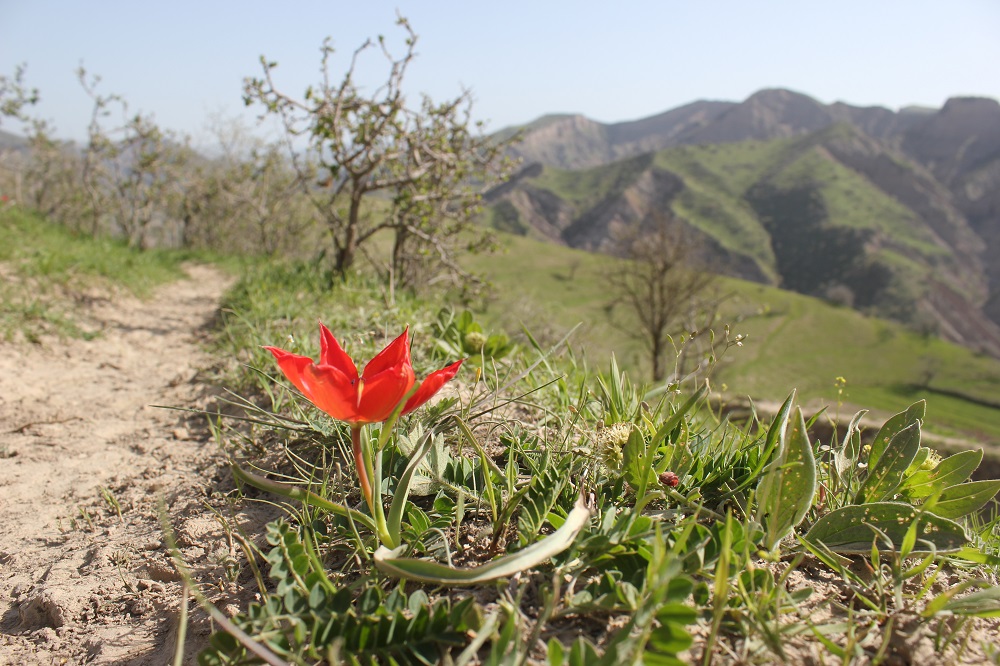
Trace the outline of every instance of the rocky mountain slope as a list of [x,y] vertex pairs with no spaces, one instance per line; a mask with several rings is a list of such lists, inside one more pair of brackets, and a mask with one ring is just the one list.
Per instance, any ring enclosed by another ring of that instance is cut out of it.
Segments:
[[613,252],[615,230],[667,217],[698,240],[700,260],[720,272],[828,298],[904,321],[1000,357],[1000,145],[1000,102],[982,98],[952,98],[940,110],[863,108],[840,103],[825,105],[805,95],[785,90],[764,90],[739,103],[700,101],[642,120],[605,126],[580,116],[547,116],[525,127],[523,140],[514,151],[526,164],[517,178],[490,194],[490,218],[497,227],[592,251]]

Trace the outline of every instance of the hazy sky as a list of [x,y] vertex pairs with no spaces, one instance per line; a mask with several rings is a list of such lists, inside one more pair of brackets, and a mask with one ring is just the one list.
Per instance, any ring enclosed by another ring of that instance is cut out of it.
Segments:
[[[82,138],[91,108],[74,75],[80,63],[102,77],[101,91],[122,94],[134,109],[153,113],[162,126],[203,138],[208,115],[245,115],[241,99],[243,77],[260,73],[259,55],[278,61],[277,82],[287,92],[299,95],[318,78],[319,46],[328,34],[337,48],[336,72],[341,73],[350,53],[368,37],[383,34],[400,53],[402,32],[394,23],[397,8],[408,18],[420,38],[407,89],[442,101],[470,87],[476,99],[476,117],[490,121],[490,130],[526,122],[546,113],[573,111],[607,123],[644,117],[699,99],[741,100],[762,87],[786,87],[806,93],[822,101],[897,107],[913,104],[940,106],[950,95],[1000,96],[1000,0],[787,0],[503,1],[405,0],[247,1],[0,0],[0,73],[10,76],[18,63],[27,63],[27,82],[40,89],[43,100],[36,113],[53,121],[62,136]],[[375,86],[384,61],[372,51],[360,79]]]

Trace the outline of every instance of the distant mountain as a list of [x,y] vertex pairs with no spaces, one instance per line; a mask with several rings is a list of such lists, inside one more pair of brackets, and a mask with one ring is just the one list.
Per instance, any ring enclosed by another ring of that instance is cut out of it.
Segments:
[[528,165],[514,180],[490,194],[490,218],[497,227],[592,251],[610,252],[612,229],[622,225],[641,225],[664,212],[702,241],[702,261],[725,273],[830,298],[940,332],[944,336],[1000,358],[1000,102],[982,98],[954,98],[940,109],[856,107],[841,103],[826,105],[798,92],[764,89],[741,103],[700,101],[639,121],[606,125],[578,116],[547,116],[523,128],[525,140],[514,150]]
[[0,151],[7,150],[22,150],[27,148],[28,142],[24,137],[1,130],[0,131]]
[[[528,163],[538,162],[544,165],[568,169],[592,167],[639,154],[679,145],[696,145],[785,138],[815,131],[839,123],[848,123],[876,139],[899,139],[911,129],[925,124],[939,114],[937,109],[907,107],[896,112],[884,107],[856,107],[839,102],[825,105],[804,94],[784,89],[767,89],[756,93],[743,102],[699,101],[647,118],[623,123],[603,124],[579,115],[548,115],[520,128],[525,139],[511,152]],[[988,121],[989,114],[979,110],[977,122]],[[995,100],[975,99],[986,106]],[[509,135],[515,127],[500,132]]]

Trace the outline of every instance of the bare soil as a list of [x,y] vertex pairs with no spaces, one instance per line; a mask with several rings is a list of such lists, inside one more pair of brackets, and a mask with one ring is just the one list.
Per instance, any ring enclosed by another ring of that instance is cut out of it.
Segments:
[[[161,501],[200,586],[220,607],[233,609],[237,587],[232,579],[240,556],[213,512],[232,513],[224,494],[231,485],[222,456],[205,427],[205,419],[155,405],[199,408],[210,400],[201,374],[211,362],[202,345],[229,279],[213,267],[188,266],[189,278],[166,286],[145,301],[121,294],[92,297],[85,313],[87,327],[98,334],[92,340],[48,338],[40,345],[0,342],[0,664],[170,664],[175,650],[181,585],[164,541],[159,509]],[[211,627],[194,612],[185,661],[190,664]],[[261,533],[259,525],[247,525],[251,533]]]

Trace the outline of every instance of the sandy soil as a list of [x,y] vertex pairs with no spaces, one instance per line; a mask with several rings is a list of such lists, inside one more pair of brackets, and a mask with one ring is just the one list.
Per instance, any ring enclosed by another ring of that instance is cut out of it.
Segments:
[[[95,298],[86,313],[91,327],[101,332],[93,341],[48,339],[41,345],[0,342],[0,664],[169,664],[175,649],[180,583],[163,541],[158,508],[160,497],[165,501],[181,547],[202,585],[224,608],[235,586],[227,577],[240,557],[208,506],[226,514],[227,475],[222,457],[200,419],[152,405],[201,406],[208,400],[199,374],[211,362],[200,347],[228,279],[210,267],[189,266],[190,278],[164,287],[146,301],[121,296]],[[198,619],[190,630],[188,662],[210,627]]]

